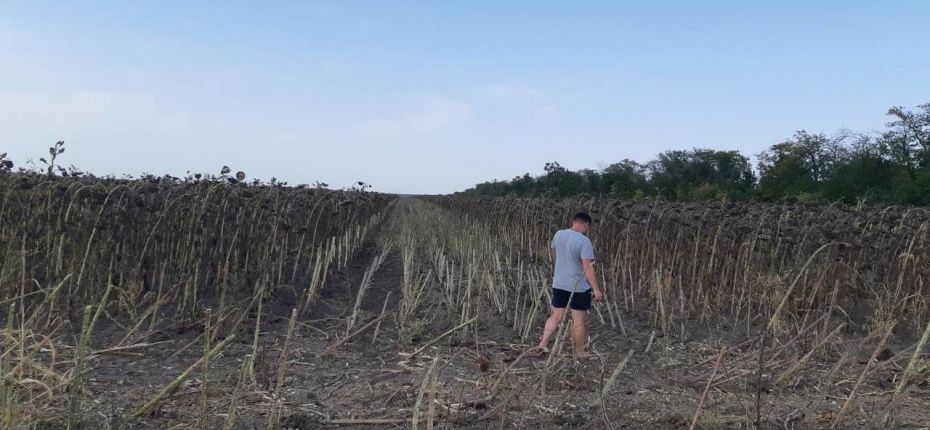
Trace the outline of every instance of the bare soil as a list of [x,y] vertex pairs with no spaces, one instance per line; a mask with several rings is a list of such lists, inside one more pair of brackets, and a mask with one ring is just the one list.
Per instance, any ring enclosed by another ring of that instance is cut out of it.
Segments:
[[[523,355],[536,339],[521,340],[506,316],[485,310],[477,324],[443,340],[414,358],[408,354],[457,324],[458,310],[444,309],[438,293],[427,299],[426,311],[431,321],[424,334],[410,344],[398,344],[394,318],[384,317],[374,338],[375,326],[324,357],[321,353],[346,334],[346,317],[350,313],[362,278],[376,252],[370,249],[353,258],[346,270],[333,276],[309,314],[300,319],[293,336],[282,397],[281,426],[288,429],[350,428],[369,429],[410,428],[421,385],[434,359],[438,358],[437,380],[432,398],[436,428],[477,429],[497,428],[688,429],[721,350],[727,348],[695,428],[709,429],[752,428],[756,419],[756,398],[761,394],[762,429],[828,429],[865,366],[881,366],[867,377],[839,428],[863,428],[887,406],[894,387],[893,377],[906,363],[895,355],[912,344],[895,338],[877,362],[867,362],[877,342],[854,331],[844,332],[844,346],[855,349],[855,358],[837,369],[831,369],[846,351],[835,347],[815,356],[810,364],[791,383],[774,384],[771,373],[763,370],[760,386],[758,337],[761,321],[733,328],[723,316],[712,322],[688,321],[668,336],[650,322],[649,306],[638,306],[621,312],[622,327],[614,327],[603,313],[592,311],[588,321],[590,349],[601,358],[596,361],[577,362],[564,350],[552,358]],[[87,374],[83,428],[165,429],[197,428],[203,384],[200,369],[150,417],[124,419],[204,355],[200,341],[178,353],[204,330],[192,324],[144,340],[152,346],[93,356]],[[244,384],[237,409],[236,429],[266,429],[273,400],[275,365],[284,343],[290,310],[297,306],[297,294],[280,291],[264,310],[257,361],[257,384]],[[250,354],[255,315],[250,315],[234,342],[211,362],[207,387],[208,401],[207,428],[223,428],[246,354]],[[392,251],[376,273],[363,302],[359,327],[379,316],[387,300],[386,312],[394,312],[400,299],[403,270],[400,254]],[[924,380],[898,406],[895,418],[899,428],[930,428],[930,389]],[[762,361],[780,363],[798,359],[805,345],[769,343]],[[102,323],[92,343],[97,350],[118,344],[124,331],[116,323]],[[633,355],[603,400],[604,408],[596,406],[606,381],[630,350]],[[426,428],[430,395],[428,388],[422,403],[419,428]],[[60,419],[34,423],[38,429],[66,428]],[[542,381],[543,369],[548,363],[554,370]]]

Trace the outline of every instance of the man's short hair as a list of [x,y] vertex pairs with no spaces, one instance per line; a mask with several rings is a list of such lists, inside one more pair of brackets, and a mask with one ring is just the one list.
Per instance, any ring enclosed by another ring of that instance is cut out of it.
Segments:
[[592,224],[592,219],[589,214],[588,214],[584,212],[578,212],[573,216],[572,221],[574,223],[576,222],[581,223]]

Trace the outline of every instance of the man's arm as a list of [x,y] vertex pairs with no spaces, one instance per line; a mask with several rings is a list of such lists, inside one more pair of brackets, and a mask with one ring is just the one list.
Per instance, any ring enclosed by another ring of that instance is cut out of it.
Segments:
[[603,301],[603,293],[600,288],[598,284],[597,279],[594,268],[594,264],[593,260],[589,259],[582,259],[584,274],[587,280],[589,285],[594,293],[594,297],[595,301]]

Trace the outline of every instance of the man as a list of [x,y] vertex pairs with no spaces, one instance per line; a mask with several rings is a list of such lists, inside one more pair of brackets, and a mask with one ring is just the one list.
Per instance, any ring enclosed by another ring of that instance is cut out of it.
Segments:
[[591,308],[592,292],[594,301],[603,301],[603,295],[594,272],[594,250],[590,239],[585,235],[592,225],[592,219],[587,213],[579,212],[573,217],[571,228],[557,231],[552,239],[551,252],[555,262],[552,290],[551,314],[545,324],[542,339],[537,348],[541,352],[547,351],[550,338],[556,331],[565,314],[567,306],[571,308],[572,330],[575,357],[579,359],[591,359],[592,355],[584,351],[585,339],[585,313]]

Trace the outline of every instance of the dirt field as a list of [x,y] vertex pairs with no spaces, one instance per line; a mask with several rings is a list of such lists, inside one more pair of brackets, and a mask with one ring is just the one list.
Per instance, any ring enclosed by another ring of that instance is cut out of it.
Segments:
[[[871,360],[879,339],[850,328],[839,330],[830,348],[814,354],[792,380],[775,383],[772,373],[764,369],[760,377],[759,331],[764,321],[733,327],[724,315],[708,322],[684,321],[674,334],[663,335],[649,307],[622,309],[620,324],[607,320],[602,307],[591,312],[588,324],[591,349],[601,360],[579,363],[564,349],[539,358],[526,353],[536,340],[545,315],[536,315],[532,339],[522,341],[510,318],[478,303],[477,321],[439,340],[414,357],[412,353],[457,325],[458,309],[449,309],[437,290],[428,285],[422,313],[429,323],[410,343],[398,342],[396,320],[405,270],[400,252],[390,252],[373,276],[364,296],[355,329],[367,328],[333,350],[326,350],[346,338],[346,325],[365,273],[378,252],[375,243],[392,233],[383,232],[330,279],[308,316],[299,318],[289,344],[289,353],[279,393],[282,429],[348,428],[383,429],[416,428],[477,429],[497,428],[688,429],[700,408],[694,427],[705,429],[755,428],[757,412],[763,429],[829,429],[854,386],[858,391],[838,428],[866,428],[893,407],[898,428],[930,428],[930,391],[925,380],[889,406],[895,375],[905,364],[896,355],[915,340],[896,337]],[[82,428],[167,429],[199,428],[203,395],[202,371],[198,369],[152,413],[136,418],[125,418],[204,356],[202,320],[158,332],[131,348],[93,354],[88,363]],[[274,392],[291,309],[297,306],[297,293],[279,290],[264,307],[255,362],[255,378],[240,381],[244,358],[251,353],[256,314],[252,312],[231,344],[209,362],[205,428],[223,428],[235,399],[235,429],[265,429],[275,404]],[[762,357],[763,369],[781,368],[800,359],[809,346],[769,340]],[[118,344],[125,330],[114,322],[101,322],[91,344],[98,351]],[[34,422],[34,428],[50,429],[66,428],[61,418]],[[856,384],[867,365],[869,369],[861,384]]]

